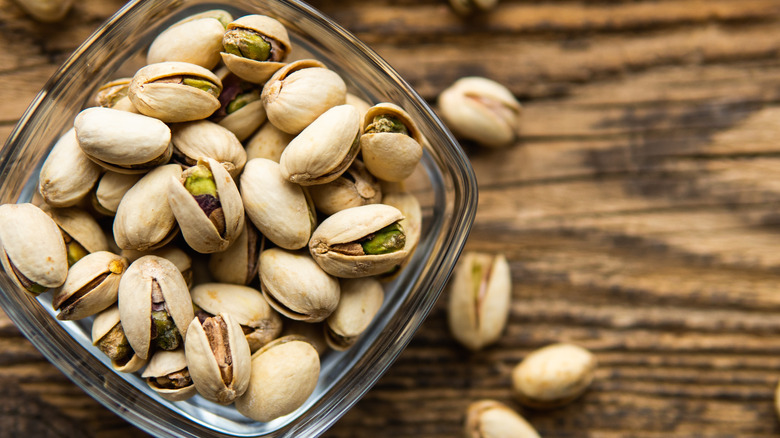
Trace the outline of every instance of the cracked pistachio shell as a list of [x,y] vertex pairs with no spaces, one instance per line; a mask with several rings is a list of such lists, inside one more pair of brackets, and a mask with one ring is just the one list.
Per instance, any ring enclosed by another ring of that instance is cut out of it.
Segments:
[[295,136],[284,132],[275,127],[272,123],[265,123],[249,140],[246,145],[247,159],[250,160],[256,158],[265,158],[273,161],[279,163],[282,154],[287,145],[290,143]]
[[279,129],[290,134],[297,134],[302,131],[327,110],[335,106],[342,105],[346,103],[346,86],[342,78],[336,73],[328,69],[321,62],[310,59],[306,59],[293,62],[278,70],[265,85],[261,97],[267,114],[268,120]]
[[312,235],[309,245],[309,251],[316,262],[326,272],[332,275],[343,278],[351,278],[364,277],[384,273],[401,263],[408,256],[408,251],[404,248],[383,254],[368,254],[354,255],[335,249],[334,245],[354,243],[367,236],[403,219],[403,215],[397,208],[383,204],[371,204],[358,207],[354,207],[337,212],[323,221]]
[[240,413],[257,421],[266,422],[290,413],[302,406],[315,389],[320,373],[320,361],[316,350],[304,337],[290,336],[274,341],[253,354],[251,362],[251,374],[249,387],[243,395],[236,399],[236,407]]
[[361,161],[356,159],[344,173],[336,179],[326,184],[309,186],[308,190],[316,208],[324,214],[330,215],[344,209],[364,205],[379,203],[383,197],[380,185],[374,176],[369,173]]
[[117,209],[113,225],[113,232],[116,243],[121,249],[132,249],[141,251],[157,249],[165,245],[175,236],[178,231],[176,220],[168,202],[169,182],[171,177],[179,178],[181,174],[181,168],[177,163],[158,167],[147,174],[136,183],[123,197]]
[[408,263],[420,240],[422,228],[422,212],[420,204],[417,197],[408,192],[398,191],[393,191],[384,195],[381,203],[395,207],[403,214],[404,219],[399,222],[406,235],[405,248],[408,254],[406,258],[398,265],[382,275],[379,279],[382,281],[389,281],[395,278]]
[[371,277],[366,278],[344,279],[340,280],[340,289],[341,293],[338,307],[326,320],[325,334],[328,345],[335,350],[340,351],[345,350],[352,346],[369,325],[381,307],[384,299],[384,291],[379,281]]
[[518,401],[527,406],[537,408],[552,408],[565,405],[582,395],[592,382],[597,361],[594,355],[584,348],[572,344],[560,343],[547,346],[531,353],[512,370],[512,383],[513,393]]
[[216,187],[216,193],[224,216],[224,230],[221,234],[214,224],[204,212],[193,195],[185,188],[184,184],[189,172],[186,168],[179,177],[172,176],[169,180],[168,202],[186,242],[194,250],[201,253],[212,253],[225,250],[233,243],[243,229],[244,223],[244,209],[239,191],[230,175],[221,164],[210,158],[199,160],[198,164],[208,167],[211,171]]
[[250,283],[257,274],[261,241],[262,237],[251,222],[245,220],[243,230],[232,245],[224,251],[212,254],[209,259],[209,271],[215,280],[219,282],[245,285]]
[[95,107],[85,109],[77,115],[74,124],[78,142],[83,152],[92,160],[106,169],[122,173],[142,173],[168,161],[171,155],[171,132],[167,125],[159,120],[139,114],[108,108]]
[[497,341],[504,329],[509,314],[512,288],[509,266],[504,256],[473,252],[469,252],[462,255],[456,266],[454,276],[450,285],[448,312],[450,331],[457,341],[468,348],[475,351]]
[[244,141],[254,133],[264,124],[267,119],[266,113],[261,100],[262,86],[246,81],[231,73],[225,66],[214,73],[222,80],[223,88],[220,98],[221,107],[209,118],[233,133],[239,141]]
[[172,133],[173,152],[174,160],[183,164],[188,167],[196,165],[199,159],[210,158],[222,164],[232,177],[238,177],[246,164],[247,156],[244,147],[231,131],[213,122],[205,120],[176,124],[171,127]]
[[497,4],[499,0],[450,0],[450,4],[454,11],[459,14],[464,16],[472,14],[472,13],[488,11],[494,8]]
[[54,309],[59,311],[56,319],[63,320],[78,320],[95,314],[116,303],[119,284],[121,278],[129,263],[125,258],[107,251],[98,251],[84,256],[70,268],[65,282],[54,294],[52,302]]
[[0,260],[6,273],[16,285],[35,295],[60,286],[65,282],[68,270],[66,250],[60,229],[51,217],[33,204],[0,204],[0,244],[2,248]]
[[208,17],[176,23],[165,30],[154,39],[147,53],[147,64],[152,64],[169,61],[177,61],[190,63],[209,69],[213,68],[220,62],[220,53],[222,49],[222,39],[226,27],[217,19]]
[[319,267],[309,255],[302,251],[294,252],[284,250],[277,248],[273,248],[261,252],[259,272],[262,292],[269,304],[281,314],[291,319],[312,322],[318,322],[327,318],[338,306],[340,291],[339,283],[337,279],[329,275]]
[[220,313],[201,322],[199,318],[194,318],[189,326],[185,343],[185,352],[191,377],[199,394],[208,400],[224,405],[230,404],[248,388],[251,369],[251,355],[249,346],[244,336],[240,325],[227,313]]
[[339,105],[329,109],[322,114],[293,139],[284,150],[279,161],[282,177],[296,184],[307,185],[323,184],[334,180],[344,173],[349,166],[354,160],[359,150],[358,138],[360,133],[360,125],[358,109],[349,105]]
[[101,172],[101,167],[96,164],[82,151],[75,134],[75,129],[69,129],[55,144],[40,170],[38,190],[47,204],[57,207],[66,207],[76,205],[91,189]]
[[126,174],[108,171],[103,174],[98,181],[97,186],[92,199],[92,205],[99,213],[109,216],[115,215],[119,205],[126,192],[142,178],[143,174]]
[[262,15],[248,15],[239,18],[227,25],[227,32],[236,29],[244,29],[260,34],[271,46],[270,60],[262,61],[255,60],[222,51],[221,55],[224,63],[231,72],[249,82],[258,83],[265,83],[277,71],[285,65],[284,60],[291,49],[291,45],[287,31],[283,24],[274,18]]
[[536,430],[519,414],[504,404],[494,400],[479,400],[468,405],[463,437],[468,438],[541,438]]
[[120,110],[128,112],[139,113],[135,108],[127,96],[130,82],[133,78],[119,78],[102,85],[98,90],[95,99],[98,106]]
[[122,250],[121,255],[129,260],[130,264],[143,256],[150,255],[157,256],[168,260],[173,263],[183,276],[188,286],[192,285],[193,278],[192,263],[192,258],[184,250],[172,245],[167,245],[159,249],[147,251],[127,250]]
[[[91,330],[92,344],[97,346],[104,337],[115,327],[119,325],[121,330],[119,309],[117,305],[115,304],[97,314],[94,319]],[[141,358],[133,351],[132,355],[121,360],[112,360],[112,367],[117,371],[127,373],[132,373],[137,371],[146,365],[147,361]]]
[[478,77],[468,77],[460,79],[441,93],[438,99],[439,113],[447,125],[458,137],[475,141],[482,145],[490,147],[504,147],[512,144],[517,140],[519,128],[519,119],[521,111],[521,106],[514,96],[506,87],[489,79]]
[[180,388],[167,388],[155,383],[153,379],[168,376],[175,373],[189,373],[184,349],[181,348],[176,350],[170,351],[161,350],[154,353],[141,377],[147,379],[147,383],[151,389],[163,398],[170,401],[182,401],[190,398],[196,394],[196,387],[190,379],[188,384]]
[[181,82],[185,78],[192,78],[211,84],[217,96],[221,91],[222,84],[218,77],[211,71],[200,66],[184,62],[169,61],[148,65],[137,71],[132,80],[128,92],[128,96],[139,112],[167,123],[183,122],[203,119],[209,116],[220,107],[219,100],[215,95],[194,86],[187,85]]
[[264,236],[280,247],[293,250],[305,247],[316,224],[313,208],[304,191],[299,185],[290,182],[282,177],[280,165],[270,160],[258,158],[249,161],[240,179],[240,191],[246,213],[252,222]]
[[[396,182],[404,180],[412,173],[422,157],[422,136],[416,124],[405,110],[392,103],[381,103],[369,108],[363,120],[363,134],[360,138],[360,146],[362,157],[367,169],[379,179]],[[394,117],[406,127],[408,134],[393,132],[365,132],[373,122],[375,117],[384,115]]]
[[16,4],[20,6],[27,14],[37,21],[48,23],[53,23],[62,20],[71,8],[73,0],[16,0]]
[[193,303],[209,314],[214,315],[227,312],[237,323],[246,328],[252,329],[245,336],[250,348],[253,352],[279,336],[282,330],[282,320],[278,313],[272,309],[259,290],[246,286],[220,283],[205,283],[194,287],[191,292]]
[[187,327],[194,317],[192,302],[186,282],[177,267],[171,262],[160,257],[149,255],[132,262],[120,281],[118,293],[118,300],[121,322],[129,342],[135,352],[143,359],[148,358],[151,350],[152,332],[152,316],[153,294],[157,291],[161,294],[164,301],[164,306],[173,321],[182,339],[186,338]]
[[63,232],[83,247],[87,252],[92,253],[99,251],[109,251],[108,242],[102,229],[95,219],[87,212],[77,207],[59,208],[53,208],[47,205],[44,205],[40,208],[51,217]]

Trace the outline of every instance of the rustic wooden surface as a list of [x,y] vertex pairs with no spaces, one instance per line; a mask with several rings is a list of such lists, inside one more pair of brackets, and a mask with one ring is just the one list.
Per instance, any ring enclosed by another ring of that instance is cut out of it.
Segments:
[[[521,142],[505,150],[483,150],[465,143],[480,182],[479,211],[466,249],[506,252],[515,281],[509,327],[499,343],[478,354],[468,353],[448,336],[443,298],[393,368],[326,436],[335,437],[454,437],[460,433],[464,409],[471,400],[493,397],[521,410],[544,437],[658,437],[662,436],[763,437],[780,435],[780,426],[773,408],[773,392],[780,376],[780,28],[780,0],[525,0],[503,1],[494,13],[463,20],[452,14],[443,0],[320,1],[311,2],[375,48],[430,102],[456,78],[481,74],[507,85],[524,104]],[[143,435],[84,394],[51,365],[22,337],[5,315],[0,315],[0,436],[133,437]],[[123,2],[80,0],[64,22],[54,26],[31,23],[10,0],[0,0],[0,138],[4,139],[37,91],[66,56]],[[570,406],[546,412],[523,409],[510,399],[510,370],[531,350],[556,341],[571,341],[593,350],[601,362],[591,391]]]

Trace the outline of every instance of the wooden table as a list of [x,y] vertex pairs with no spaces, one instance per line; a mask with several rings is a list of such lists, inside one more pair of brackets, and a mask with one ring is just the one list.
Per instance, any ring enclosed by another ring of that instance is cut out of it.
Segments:
[[[545,437],[656,437],[660,436],[753,437],[777,436],[780,430],[772,398],[780,373],[780,2],[776,0],[611,0],[607,1],[529,0],[503,1],[494,13],[464,20],[453,15],[444,1],[319,1],[313,3],[375,48],[430,102],[457,77],[482,75],[506,84],[524,104],[521,142],[510,148],[492,151],[464,144],[480,181],[479,211],[466,249],[506,253],[514,279],[511,321],[500,343],[473,355],[449,338],[443,298],[400,358],[376,386],[326,435],[332,437],[454,437],[460,433],[464,409],[473,400],[490,396],[520,410]],[[0,436],[132,437],[142,434],[91,399],[49,364],[2,314],[0,328]],[[53,26],[32,23],[8,0],[0,0],[0,138],[6,138],[24,109],[59,63],[123,2],[80,0],[64,22]],[[546,412],[523,409],[510,399],[510,370],[531,350],[556,341],[571,341],[594,351],[600,363],[594,384],[586,395],[569,406]]]

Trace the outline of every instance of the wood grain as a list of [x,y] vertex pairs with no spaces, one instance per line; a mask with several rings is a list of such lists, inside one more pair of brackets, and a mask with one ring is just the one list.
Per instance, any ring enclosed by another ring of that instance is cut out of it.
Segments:
[[[513,273],[513,301],[509,325],[499,343],[479,353],[469,353],[452,340],[446,328],[445,294],[405,352],[378,384],[325,435],[332,437],[459,436],[467,403],[482,397],[496,398],[520,410],[545,437],[768,437],[780,435],[780,426],[773,408],[773,392],[780,376],[780,223],[780,3],[772,0],[602,0],[505,0],[491,13],[469,18],[456,17],[443,0],[319,1],[310,2],[375,48],[433,105],[439,92],[462,75],[482,75],[506,84],[523,102],[522,139],[511,148],[491,151],[463,142],[480,182],[479,212],[466,249],[506,253]],[[78,390],[34,349],[3,315],[0,319],[0,380],[13,396],[0,399],[0,436],[61,436],[136,436],[143,435]],[[9,0],[0,0],[0,76],[6,85],[0,89],[0,138],[5,138],[35,93],[66,56],[122,2],[84,0],[60,26],[32,24]],[[600,363],[592,389],[570,406],[550,411],[526,410],[510,399],[510,370],[531,350],[558,341],[574,342],[594,351]]]

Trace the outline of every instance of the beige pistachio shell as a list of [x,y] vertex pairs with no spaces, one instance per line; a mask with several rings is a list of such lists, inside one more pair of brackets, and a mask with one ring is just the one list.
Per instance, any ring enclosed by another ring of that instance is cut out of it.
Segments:
[[116,303],[119,282],[129,263],[127,259],[107,251],[98,251],[84,256],[69,269],[67,278],[62,287],[55,291],[52,302],[54,309],[59,311],[56,319],[63,320],[78,320],[95,314]]
[[220,62],[220,53],[222,49],[222,38],[226,29],[221,22],[215,18],[201,18],[177,23],[168,28],[157,36],[152,43],[147,54],[147,64],[151,64],[169,61],[180,61],[198,65],[208,69],[214,68]]
[[121,255],[129,260],[130,264],[143,256],[150,255],[157,256],[168,260],[173,263],[180,272],[189,286],[192,284],[192,279],[193,275],[192,268],[192,258],[184,250],[172,245],[167,245],[159,249],[148,251],[126,250],[121,250]]
[[441,93],[438,99],[439,113],[453,133],[460,138],[469,139],[488,147],[504,147],[512,144],[517,140],[519,129],[519,119],[521,112],[521,105],[507,88],[496,82],[482,77],[468,77],[460,79]]
[[372,321],[382,305],[384,298],[384,291],[378,280],[370,277],[365,278],[345,279],[340,280],[340,289],[341,293],[338,308],[326,319],[326,341],[331,348],[338,351],[345,350],[352,346]]
[[227,313],[221,313],[217,316],[211,317],[202,323],[197,317],[193,319],[187,331],[188,335],[185,342],[185,352],[191,377],[199,394],[208,400],[225,405],[230,404],[248,388],[251,371],[251,355],[249,346],[238,323]]
[[382,193],[380,185],[374,176],[370,174],[360,160],[355,160],[346,171],[337,179],[325,184],[309,186],[308,190],[316,208],[324,214],[330,215],[344,209],[364,205],[379,203],[382,199]]
[[181,167],[177,164],[171,164],[156,168],[139,180],[131,189],[126,192],[119,205],[114,219],[113,228],[114,237],[117,244],[121,249],[150,250],[160,248],[169,242],[176,234],[178,230],[175,217],[168,203],[169,182],[172,177],[179,178],[181,174]]
[[395,207],[403,214],[404,219],[399,222],[406,235],[405,249],[408,253],[407,257],[395,268],[381,275],[379,279],[382,281],[389,281],[395,278],[408,263],[420,240],[422,229],[422,210],[419,202],[416,196],[408,192],[400,191],[392,191],[383,195],[382,203]]
[[597,361],[594,355],[584,348],[572,344],[560,343],[547,346],[531,353],[512,370],[512,388],[516,399],[525,405],[536,408],[552,408],[562,406],[581,396],[592,382]]
[[194,64],[170,61],[147,65],[136,72],[128,91],[128,96],[139,112],[167,123],[183,122],[204,119],[211,115],[220,105],[218,98],[214,95],[201,89],[181,83],[174,83],[170,82],[172,78],[192,77],[214,84],[217,92],[221,92],[222,84],[218,77],[209,70]]
[[275,127],[272,123],[265,123],[249,140],[246,145],[247,160],[258,158],[265,158],[278,163],[285,148],[292,140],[295,136],[284,132]]
[[217,192],[224,218],[225,228],[222,234],[201,208],[191,193],[183,186],[188,174],[186,169],[179,178],[172,176],[169,180],[168,201],[186,242],[194,250],[201,253],[212,253],[225,250],[233,243],[244,228],[244,209],[239,191],[230,175],[221,164],[210,158],[199,160],[198,165],[204,165],[211,170],[215,183]]
[[519,414],[504,404],[494,400],[480,400],[470,404],[467,410],[464,434],[464,438],[541,438],[536,430]]
[[103,174],[98,181],[92,204],[95,209],[101,213],[110,216],[115,215],[118,208],[119,204],[127,191],[140,180],[143,175],[139,174],[126,174],[108,171]]
[[123,173],[142,173],[169,160],[172,150],[170,128],[159,120],[139,114],[109,108],[93,107],[84,110],[76,116],[74,125],[78,142],[83,152],[92,160],[101,166],[113,171]]
[[20,6],[24,11],[37,21],[48,23],[53,23],[62,20],[68,12],[73,4],[73,0],[16,0],[16,4]]
[[244,220],[244,229],[231,246],[224,251],[212,254],[209,259],[209,271],[216,282],[245,285],[250,283],[256,276],[259,262],[259,256],[262,237],[250,221]]
[[208,18],[216,19],[225,27],[233,20],[233,16],[228,11],[221,9],[212,9],[191,15],[180,20],[174,24],[174,26],[192,21]]
[[106,251],[109,249],[106,237],[102,229],[95,219],[87,212],[77,207],[61,208],[52,208],[47,205],[42,205],[42,210],[47,213],[64,232],[88,251],[92,253],[99,251]]
[[312,322],[319,322],[328,317],[338,306],[340,291],[338,280],[324,272],[306,252],[292,252],[277,248],[273,248],[261,252],[259,272],[262,292],[269,304],[281,314],[291,319]]
[[347,93],[346,98],[346,104],[354,106],[359,112],[360,116],[360,120],[363,121],[365,117],[365,115],[372,105],[365,100],[352,93]]
[[222,60],[229,70],[246,81],[260,84],[265,82],[277,71],[285,65],[284,60],[291,49],[291,45],[286,28],[276,19],[262,15],[247,15],[237,19],[227,26],[227,30],[238,29],[247,29],[261,34],[266,40],[272,44],[273,49],[272,56],[276,60],[260,61],[250,59],[225,52],[221,52]]
[[[378,178],[388,181],[401,181],[407,178],[412,173],[422,157],[422,136],[416,124],[405,110],[392,103],[380,103],[370,108],[365,116],[362,127],[364,132],[360,139],[360,146],[362,157],[367,169]],[[389,115],[397,119],[406,126],[409,135],[393,132],[367,132],[376,116]]]
[[[214,73],[221,79],[223,86],[223,92],[220,100],[221,106],[209,119],[232,132],[241,143],[247,139],[259,129],[267,119],[266,113],[261,100],[262,85],[250,83],[231,73],[224,65]],[[235,102],[243,102],[243,106],[235,110]],[[233,112],[228,113],[228,108]]]
[[194,317],[192,302],[186,282],[180,272],[173,263],[160,257],[150,255],[142,257],[131,264],[120,281],[118,293],[118,302],[122,326],[133,350],[143,359],[149,358],[152,336],[152,303],[153,289],[158,288],[164,300],[164,305],[182,338],[185,339],[187,327]]
[[[119,310],[116,304],[104,310],[96,315],[93,321],[91,331],[93,345],[97,346],[103,338],[105,336],[118,325],[121,327]],[[117,371],[125,373],[133,373],[139,370],[146,365],[147,361],[142,359],[134,353],[122,361],[112,360],[112,367]]]
[[221,283],[205,283],[194,287],[191,292],[193,303],[209,314],[214,315],[221,313],[227,313],[243,327],[251,329],[245,336],[251,351],[255,351],[279,336],[282,330],[282,320],[278,313],[272,309],[260,291],[251,287]]
[[330,348],[325,338],[325,322],[315,323],[288,319],[284,321],[284,327],[280,337],[291,336],[297,336],[305,338],[315,349],[321,358]]
[[355,242],[385,227],[403,219],[403,215],[397,208],[383,204],[371,204],[358,207],[354,207],[337,212],[323,221],[314,232],[309,243],[309,251],[316,262],[324,271],[332,275],[343,278],[353,278],[370,276],[387,272],[402,262],[409,253],[405,248],[384,254],[375,254],[353,255],[333,249],[334,245]]
[[188,166],[196,165],[199,159],[210,158],[222,164],[234,178],[240,174],[246,164],[247,158],[246,151],[236,136],[229,130],[213,122],[205,120],[176,124],[171,127],[174,150],[174,159]]
[[218,122],[219,125],[229,130],[235,134],[239,141],[243,141],[250,137],[267,119],[265,110],[261,100],[256,100],[248,104],[236,111],[226,116]]
[[147,379],[147,384],[159,395],[165,399],[171,401],[182,401],[190,398],[196,394],[196,388],[190,379],[189,385],[174,389],[162,387],[154,382],[153,378],[168,376],[175,373],[189,373],[184,349],[181,348],[173,351],[158,351],[153,355],[148,364],[141,377]]
[[336,179],[346,170],[355,158],[359,150],[358,138],[360,133],[359,113],[356,108],[349,105],[340,105],[331,108],[326,111],[315,120],[290,142],[283,152],[279,163],[282,176],[293,183],[304,185],[324,184]]
[[449,327],[456,340],[468,348],[475,351],[495,342],[499,339],[504,329],[509,314],[512,290],[511,275],[506,258],[501,254],[496,255],[476,252],[469,252],[462,255],[456,266],[449,291],[448,312]]
[[113,80],[106,83],[99,87],[95,97],[95,101],[99,107],[114,108],[119,101],[127,97],[127,93],[131,79],[133,78],[126,77]]
[[36,295],[48,289],[61,286],[66,280],[68,268],[66,250],[60,229],[52,219],[39,208],[31,204],[0,204],[0,244],[2,248],[0,259],[7,275],[20,287]]
[[279,246],[286,249],[298,249],[306,246],[316,224],[313,210],[302,188],[298,185],[290,182],[283,178],[279,164],[267,159],[257,158],[248,162],[240,180],[240,191],[246,213],[252,222],[264,236]]
[[236,407],[240,413],[257,421],[266,422],[290,413],[301,407],[313,392],[319,379],[320,365],[319,356],[313,346],[302,338],[296,337],[287,337],[278,339],[252,355],[250,384],[246,392],[236,400]]
[[292,134],[298,134],[327,110],[335,106],[342,105],[346,103],[346,85],[338,74],[326,68],[324,64],[315,60],[307,59],[293,62],[278,70],[264,86],[262,94],[262,99],[269,121],[282,131]]
[[90,191],[100,174],[101,168],[87,157],[82,151],[75,134],[75,129],[70,129],[56,142],[43,165],[40,172],[38,189],[45,202],[56,207],[64,207],[76,205]]

